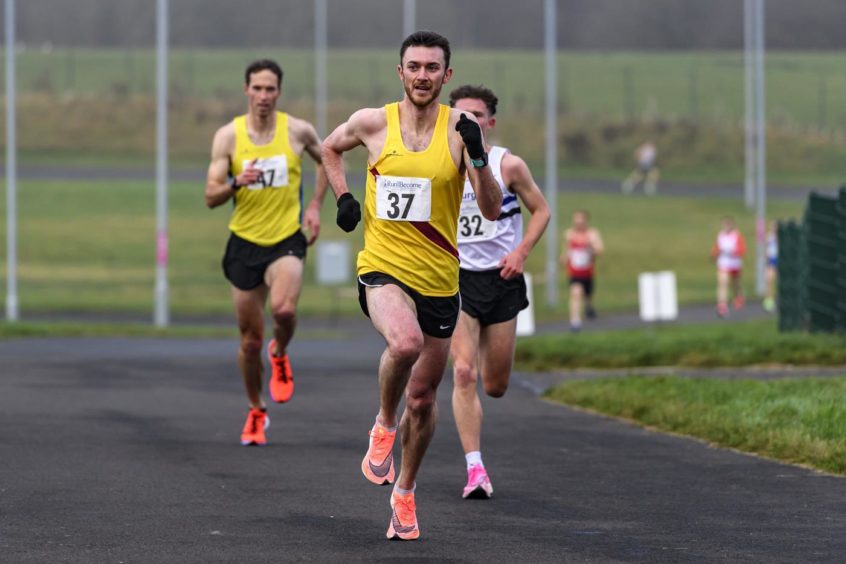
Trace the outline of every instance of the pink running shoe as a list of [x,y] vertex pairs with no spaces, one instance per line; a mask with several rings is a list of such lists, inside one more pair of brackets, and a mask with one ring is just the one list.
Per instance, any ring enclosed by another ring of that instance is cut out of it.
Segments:
[[493,487],[484,467],[480,465],[472,465],[468,471],[468,478],[466,486],[464,487],[462,497],[466,499],[486,499],[490,498],[493,492]]

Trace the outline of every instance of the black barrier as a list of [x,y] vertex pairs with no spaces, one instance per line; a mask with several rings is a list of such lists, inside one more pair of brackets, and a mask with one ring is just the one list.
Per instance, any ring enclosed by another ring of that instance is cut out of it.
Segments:
[[808,330],[812,332],[846,332],[846,184],[835,197],[814,193],[809,195],[802,224],[780,222],[778,226],[778,243],[779,247],[778,268],[779,287],[778,294],[779,330],[784,331]]

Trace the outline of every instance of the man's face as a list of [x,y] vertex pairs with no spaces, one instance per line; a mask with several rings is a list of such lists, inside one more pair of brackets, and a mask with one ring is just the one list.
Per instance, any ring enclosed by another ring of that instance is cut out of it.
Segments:
[[485,139],[489,137],[489,132],[495,126],[496,118],[491,116],[486,104],[481,99],[473,98],[464,98],[456,101],[454,107],[460,110],[473,114],[477,119]]
[[579,212],[574,213],[572,217],[573,225],[576,229],[582,230],[587,228],[588,224],[588,220],[586,214]]
[[247,97],[249,110],[252,114],[262,118],[270,116],[275,110],[277,101],[281,93],[278,85],[278,78],[276,74],[269,70],[261,70],[250,75],[250,80],[249,84],[245,85],[244,92]]
[[439,47],[411,46],[406,49],[401,65],[397,67],[407,98],[417,107],[425,107],[438,100],[443,85],[448,82],[452,74],[452,69],[446,68],[443,50]]

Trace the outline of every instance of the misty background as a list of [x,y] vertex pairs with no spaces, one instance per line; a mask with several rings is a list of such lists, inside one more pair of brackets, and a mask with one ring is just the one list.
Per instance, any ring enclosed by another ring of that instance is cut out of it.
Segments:
[[[558,46],[564,49],[587,50],[737,49],[742,47],[742,0],[559,0],[558,5]],[[174,47],[208,47],[265,46],[310,47],[313,43],[314,9],[312,0],[171,0],[171,42]],[[63,46],[119,47],[152,45],[155,37],[155,4],[149,0],[29,0],[17,2],[19,41]],[[506,49],[541,49],[543,0],[421,0],[417,2],[417,28],[437,31],[447,36],[455,46]],[[845,48],[846,42],[843,26],[846,21],[846,3],[842,0],[767,0],[766,5],[766,41],[768,48],[791,50]],[[328,0],[330,44],[334,46],[377,47],[396,46],[402,35],[402,0]]]

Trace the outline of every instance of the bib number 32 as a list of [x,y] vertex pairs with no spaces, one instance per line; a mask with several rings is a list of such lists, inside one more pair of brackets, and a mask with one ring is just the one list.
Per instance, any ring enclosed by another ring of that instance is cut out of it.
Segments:
[[493,238],[496,233],[496,222],[488,220],[482,216],[481,211],[474,201],[463,203],[460,211],[458,230],[458,239],[461,243],[487,240]]

